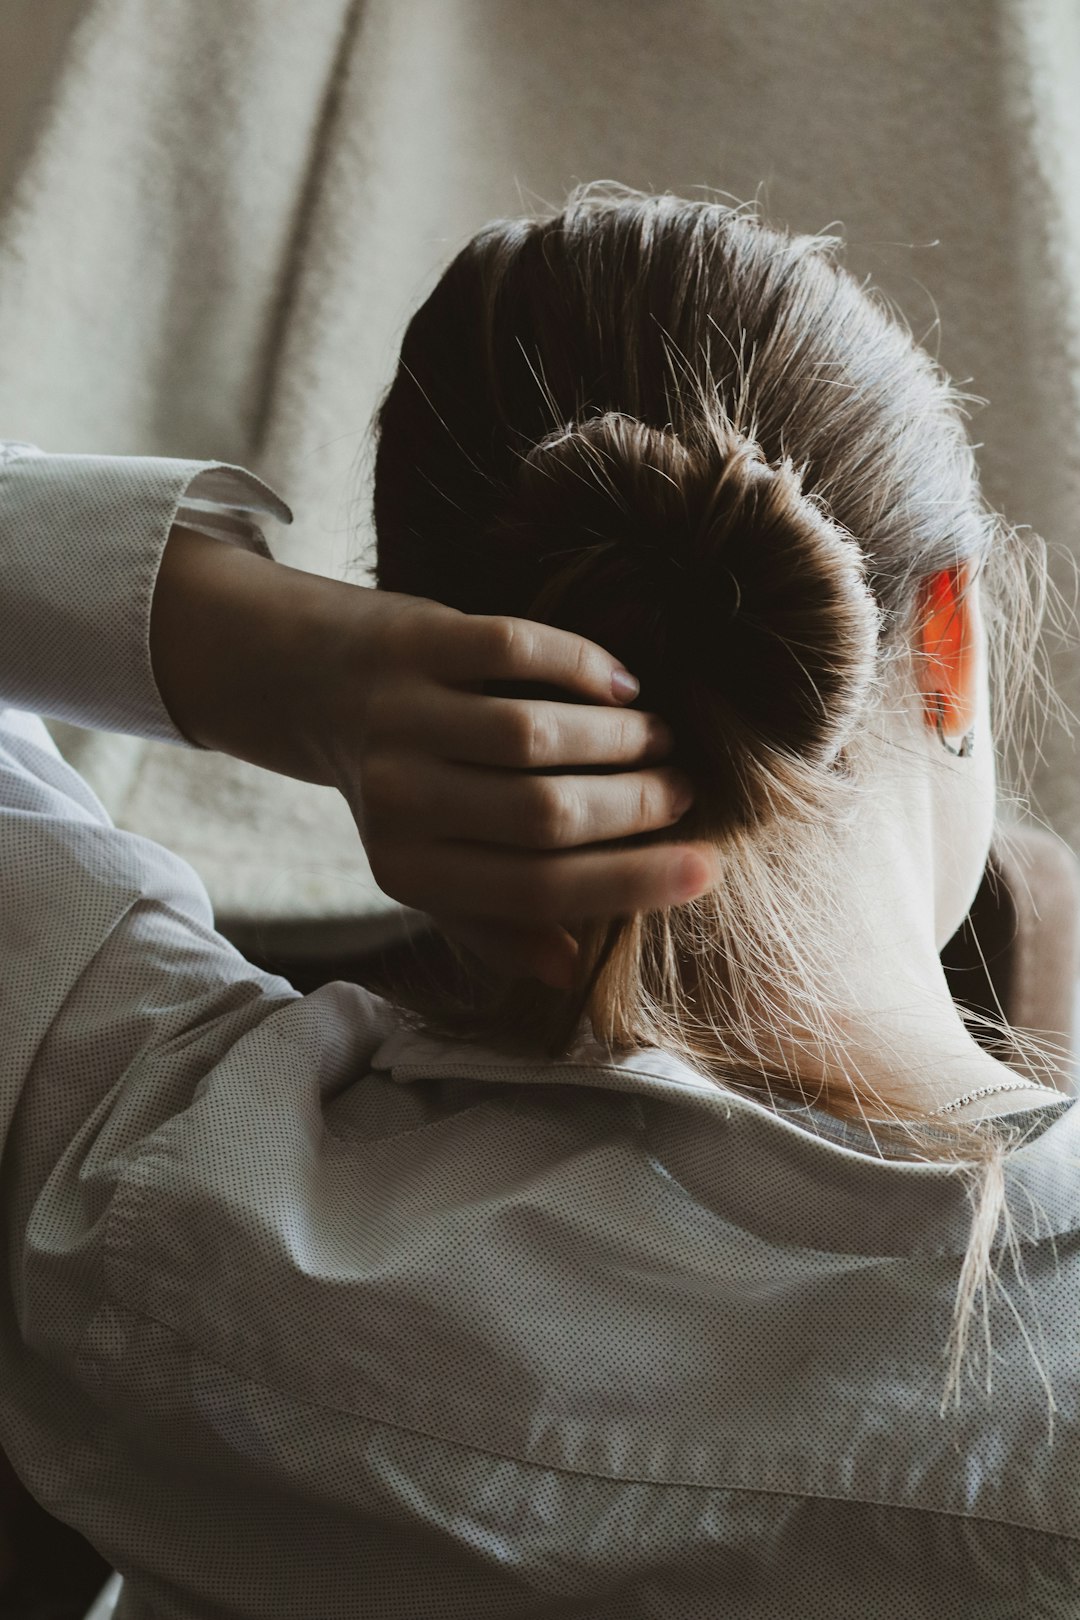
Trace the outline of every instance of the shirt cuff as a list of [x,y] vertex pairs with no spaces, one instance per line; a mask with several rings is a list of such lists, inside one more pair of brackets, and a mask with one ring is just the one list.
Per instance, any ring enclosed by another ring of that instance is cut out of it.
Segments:
[[7,705],[88,728],[199,748],[173,724],[154,679],[149,650],[150,609],[161,559],[174,522],[274,559],[255,518],[266,516],[290,524],[292,511],[264,482],[242,468],[223,463],[151,457],[46,454],[33,446],[0,442],[0,579],[4,632],[0,640],[0,707]]

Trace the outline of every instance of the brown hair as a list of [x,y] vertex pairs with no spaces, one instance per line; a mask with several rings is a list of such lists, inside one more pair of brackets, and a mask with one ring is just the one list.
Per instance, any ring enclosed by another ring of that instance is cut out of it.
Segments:
[[[741,208],[589,185],[552,218],[500,221],[481,231],[453,261],[406,330],[397,374],[379,413],[374,499],[378,585],[474,612],[533,617],[586,635],[623,660],[641,681],[640,705],[665,717],[676,737],[675,759],[695,780],[695,809],[668,836],[710,838],[724,861],[720,885],[688,905],[584,928],[577,994],[495,984],[474,964],[463,988],[427,998],[424,1018],[440,1029],[559,1051],[586,1014],[597,1039],[613,1049],[661,1045],[727,1087],[815,1100],[840,1117],[889,1116],[908,1153],[981,1167],[982,1199],[961,1284],[950,1382],[956,1386],[976,1285],[987,1281],[988,1240],[1003,1215],[1000,1137],[946,1116],[931,1126],[912,1098],[827,1072],[818,1058],[843,1027],[828,988],[828,872],[883,745],[866,737],[865,718],[894,681],[910,680],[918,582],[940,569],[976,559],[984,571],[999,733],[1022,668],[1031,664],[1047,575],[1040,541],[1019,537],[984,507],[955,390],[895,317],[836,263],[835,240],[783,234]],[[795,1008],[807,1060],[796,1075],[774,1040],[768,986],[783,985],[786,1008]],[[1002,1023],[1000,1033],[1030,1069],[1040,1056]]]

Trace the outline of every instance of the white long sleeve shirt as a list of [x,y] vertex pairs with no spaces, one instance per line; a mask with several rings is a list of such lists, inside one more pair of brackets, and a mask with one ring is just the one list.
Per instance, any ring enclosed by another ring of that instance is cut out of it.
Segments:
[[264,548],[251,520],[286,512],[266,488],[240,471],[158,460],[42,456],[15,446],[0,462],[0,1112],[4,1272],[0,1301],[0,1442],[35,1497],[85,1534],[122,1573],[124,1620],[525,1620],[1060,1620],[1080,1614],[1080,1112],[1070,1098],[1037,1113],[1005,1176],[1024,1284],[1007,1258],[987,1317],[993,1372],[966,1379],[959,1407],[939,1416],[947,1340],[971,1214],[950,1167],[880,1158],[854,1128],[727,1093],[660,1051],[614,1061],[596,1049],[547,1067],[410,1033],[383,1000],[341,981],[306,996],[251,965],[216,933],[207,894],[194,870],[161,846],[115,827],[79,775],[58,756],[38,713],[184,744],[155,689],[148,651],[149,611],[159,558],[176,511],[227,540]]

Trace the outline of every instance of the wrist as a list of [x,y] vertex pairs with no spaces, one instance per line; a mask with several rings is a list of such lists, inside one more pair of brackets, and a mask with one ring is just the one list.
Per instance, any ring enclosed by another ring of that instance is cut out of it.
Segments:
[[193,743],[302,780],[329,783],[317,734],[316,661],[323,654],[328,603],[333,593],[355,589],[175,525],[162,556],[151,609],[150,652],[153,672],[163,701],[176,727]]

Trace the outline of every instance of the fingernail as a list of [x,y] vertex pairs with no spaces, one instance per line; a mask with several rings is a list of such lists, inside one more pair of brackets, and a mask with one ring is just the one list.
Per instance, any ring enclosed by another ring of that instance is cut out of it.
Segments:
[[613,671],[611,678],[611,685],[613,694],[618,700],[623,702],[630,701],[636,697],[640,691],[640,684],[626,669],[618,668]]
[[714,875],[709,862],[701,855],[691,853],[685,856],[679,867],[677,889],[678,898],[675,903],[684,903],[704,893],[713,883]]

